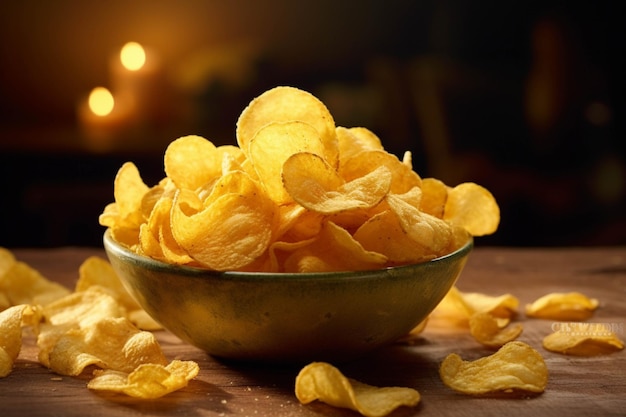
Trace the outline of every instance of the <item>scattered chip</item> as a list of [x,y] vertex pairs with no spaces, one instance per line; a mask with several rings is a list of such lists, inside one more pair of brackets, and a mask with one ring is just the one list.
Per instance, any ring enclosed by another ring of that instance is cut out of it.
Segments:
[[32,305],[41,304],[45,304],[60,298],[70,293],[70,290],[61,285],[46,278],[41,273],[25,263],[17,260],[13,262],[10,262],[4,273],[0,277],[0,292],[4,294],[10,305],[30,304]]
[[599,304],[598,299],[590,298],[583,294],[578,292],[570,292],[568,293],[550,293],[539,298],[530,304],[526,305],[525,313],[529,317],[569,321],[567,320],[578,321],[585,320],[592,316]]
[[163,327],[149,316],[130,294],[126,289],[108,261],[95,255],[86,259],[79,267],[79,278],[75,287],[76,292],[86,291],[90,288],[95,287],[103,289],[109,293],[122,307],[126,309],[127,315],[136,326],[143,330],[156,330]]
[[561,323],[556,327],[554,332],[544,338],[542,343],[544,348],[550,351],[569,355],[584,356],[590,356],[606,354],[618,351],[624,349],[624,342],[619,338],[608,324],[600,323],[585,323],[575,322],[573,323]]
[[192,361],[185,361],[175,360],[166,365],[150,363],[140,365],[130,373],[112,370],[95,370],[93,379],[89,381],[87,387],[92,390],[99,391],[109,391],[122,393],[135,398],[146,399],[155,399],[187,386],[189,381],[197,376],[199,369],[198,364]]
[[87,366],[95,365],[101,368],[126,372],[130,372],[140,365],[147,363],[166,365],[166,360],[155,337],[151,332],[138,330],[125,316],[119,318],[106,318],[93,322],[90,326],[82,327],[74,327],[68,330],[57,340],[49,354],[49,367],[58,374],[75,376],[81,374]]
[[6,377],[12,371],[14,362],[18,356],[22,345],[22,330],[23,314],[31,308],[27,305],[23,304],[10,307],[0,313],[0,378]]
[[345,377],[336,367],[324,362],[314,362],[304,367],[296,377],[295,386],[295,395],[303,405],[318,400],[330,405],[341,408],[348,408],[368,417],[381,417],[387,415],[399,407],[404,406],[412,407],[418,404],[420,400],[420,393],[412,388],[402,387],[376,387]]
[[468,308],[471,314],[478,313],[488,313],[495,317],[504,318],[510,318],[516,314],[519,306],[519,302],[518,298],[511,294],[504,294],[497,296],[493,296],[481,293],[473,292],[460,292],[463,301]]
[[473,292],[462,292],[454,285],[436,308],[433,314],[450,318],[460,323],[467,322],[475,313],[487,313],[494,317],[499,318],[509,319],[517,313],[517,309],[519,304],[519,300],[511,294],[505,294],[498,296],[493,296],[481,293]]
[[488,313],[482,312],[471,315],[469,322],[470,332],[476,341],[488,347],[494,348],[498,348],[509,342],[515,340],[523,332],[523,327],[520,322],[507,328],[508,323],[508,319],[499,319]]
[[473,361],[464,361],[459,355],[454,353],[447,356],[442,363],[439,370],[440,376],[445,385],[456,391],[467,394],[478,395],[521,392],[540,393],[544,391],[548,380],[548,370],[542,355],[526,343],[513,341],[506,344],[493,354]]

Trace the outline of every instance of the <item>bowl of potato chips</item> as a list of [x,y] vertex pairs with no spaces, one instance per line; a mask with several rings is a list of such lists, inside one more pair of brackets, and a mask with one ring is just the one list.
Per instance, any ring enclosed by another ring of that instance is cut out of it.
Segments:
[[217,356],[278,359],[353,355],[384,345],[403,335],[425,318],[456,280],[472,247],[474,237],[494,233],[499,223],[499,207],[488,189],[469,181],[452,187],[435,178],[423,178],[414,171],[410,151],[399,157],[386,151],[377,135],[363,127],[338,127],[326,106],[312,94],[293,87],[274,87],[251,101],[238,118],[236,129],[237,145],[216,145],[205,137],[190,135],[173,140],[164,151],[164,178],[155,185],[146,185],[133,162],[123,163],[114,180],[114,201],[105,207],[98,221],[107,228],[103,242],[114,268],[146,311],[173,333]]
[[376,270],[302,273],[225,272],[165,263],[133,252],[115,241],[107,231],[104,238],[104,244],[111,264],[127,288],[146,312],[179,338],[218,357],[249,360],[292,361],[343,359],[355,357],[389,344],[405,335],[426,318],[448,291],[460,275],[472,247],[471,239],[451,254],[423,263]]

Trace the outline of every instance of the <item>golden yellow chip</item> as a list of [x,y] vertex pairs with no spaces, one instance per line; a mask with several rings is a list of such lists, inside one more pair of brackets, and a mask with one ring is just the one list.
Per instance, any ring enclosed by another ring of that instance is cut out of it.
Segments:
[[478,395],[497,393],[506,393],[521,392],[540,393],[544,391],[548,381],[548,370],[542,355],[526,343],[513,341],[506,344],[493,354],[473,361],[464,361],[459,355],[454,353],[447,356],[442,363],[439,370],[440,376],[445,385],[456,391],[467,394]]
[[231,193],[222,196],[200,211],[193,213],[186,212],[187,202],[180,199],[183,194],[178,194],[172,209],[171,219],[172,233],[176,241],[190,256],[201,265],[214,270],[235,270],[246,266],[264,253],[269,246],[273,233],[274,205],[260,190],[249,195]]
[[325,149],[324,156],[328,163],[335,168],[337,168],[339,157],[339,148],[335,130],[336,129],[334,119],[324,104],[317,98],[308,92],[293,87],[281,86],[269,90],[252,100],[242,112],[237,122],[236,132],[237,142],[241,150],[246,154],[250,142],[260,129],[270,123],[298,121],[306,123],[316,129]]
[[340,168],[343,164],[343,162],[362,151],[369,150],[383,150],[383,146],[377,135],[376,135],[368,129],[363,127],[355,127],[349,128],[338,126],[336,128],[336,134],[339,148],[340,164]]
[[367,417],[380,417],[385,416],[402,406],[412,407],[418,404],[420,400],[420,393],[412,388],[404,387],[376,387],[346,377],[335,367],[328,363],[322,362],[313,362],[304,367],[296,377],[295,386],[295,395],[303,405],[318,400],[335,407],[351,409]]
[[387,258],[382,254],[364,249],[347,231],[331,222],[325,222],[319,234],[304,245],[295,249],[291,255],[285,260],[285,272],[318,272],[341,271],[352,271],[378,269],[385,266]]
[[368,174],[345,183],[333,167],[328,164],[324,159],[315,154],[303,152],[292,155],[283,163],[282,176],[284,186],[293,199],[304,207],[317,213],[328,214],[338,213],[350,210],[370,208],[378,204],[389,191],[392,177],[390,171],[382,165]]
[[578,292],[571,292],[567,293],[552,293],[544,295],[526,306],[525,312],[528,317],[559,320],[573,320],[571,321],[585,320],[592,316],[599,304],[598,299],[590,298],[583,294]]
[[179,138],[169,144],[164,155],[164,167],[166,174],[179,189],[195,190],[222,174],[222,154],[218,153],[215,145],[211,141],[199,136],[191,135]]
[[442,181],[435,178],[423,178],[421,185],[422,195],[419,209],[438,218],[443,218],[444,211],[448,195],[448,187]]
[[471,315],[475,313],[488,313],[494,317],[503,318],[510,318],[516,314],[519,304],[518,298],[513,295],[508,293],[498,296],[493,296],[481,293],[473,292],[460,292],[460,294]]
[[30,310],[30,306],[22,304],[8,308],[0,313],[0,378],[6,377],[12,371],[14,362],[18,356],[22,345],[22,330],[23,316],[26,311]]
[[419,242],[411,238],[405,231],[401,225],[397,215],[389,209],[370,218],[362,225],[357,230],[354,234],[354,239],[357,241],[367,250],[380,253],[386,256],[390,265],[398,265],[422,262],[430,260],[437,256],[425,246]]
[[70,290],[61,285],[46,278],[41,273],[24,262],[18,261],[13,261],[0,277],[0,293],[4,294],[10,305],[29,304],[45,304],[55,300],[61,298],[70,293]]
[[118,216],[114,224],[109,226],[114,228],[137,229],[144,219],[142,214],[141,207],[144,194],[149,191],[149,187],[144,183],[136,166],[131,162],[125,162],[119,170],[115,178],[114,185],[114,195]]
[[544,338],[542,343],[544,348],[550,351],[569,355],[584,356],[591,356],[611,353],[624,349],[624,343],[615,333],[610,324],[602,323],[588,323],[575,322],[571,323],[553,323],[554,332]]
[[469,320],[470,333],[476,341],[488,347],[494,348],[498,348],[509,342],[517,339],[523,330],[522,324],[518,323],[507,328],[508,319],[504,319],[504,324],[501,319],[497,318],[488,313],[480,312],[472,315]]
[[[145,330],[156,330],[163,327],[152,319],[141,307],[130,294],[126,289],[108,261],[96,256],[92,256],[83,261],[79,268],[79,278],[75,287],[76,292],[88,291],[97,288],[97,290],[102,289],[110,295],[126,310],[128,318],[139,328]],[[117,314],[121,314],[121,311],[113,307]],[[65,305],[75,312],[74,308],[67,304]],[[83,299],[89,303],[89,299],[93,300],[93,298]],[[48,311],[52,310],[48,305]],[[75,300],[80,302],[79,297]]]
[[130,372],[143,363],[166,364],[167,362],[153,333],[140,330],[124,317],[106,318],[91,322],[90,326],[73,327],[68,330],[57,339],[48,356],[49,361],[48,365],[51,370],[62,375],[79,375],[87,366],[94,365],[104,369],[110,369],[125,372]]
[[390,192],[396,194],[403,194],[414,188],[420,188],[422,180],[418,174],[392,154],[380,149],[362,151],[351,157],[343,161],[340,167],[339,174],[344,180],[348,182],[366,175],[371,172],[374,168],[383,166],[387,168],[391,174],[391,179]]
[[313,126],[301,121],[275,122],[267,125],[258,130],[248,145],[248,155],[261,183],[265,188],[268,194],[276,203],[281,204],[293,201],[283,185],[281,174],[284,162],[293,154],[301,152],[307,152],[315,154],[325,159],[325,149],[318,132]]
[[387,201],[389,205],[398,218],[401,227],[408,237],[426,248],[435,258],[449,252],[453,241],[454,234],[452,226],[442,220],[421,211],[401,197],[390,193],[387,197]]
[[457,185],[453,188],[449,189],[444,210],[443,219],[455,225],[465,228],[468,232],[474,236],[482,236],[494,233],[497,229],[500,221],[500,209],[493,196],[486,188],[474,183],[469,182]]
[[142,364],[130,373],[110,370],[94,370],[95,377],[88,383],[87,387],[92,390],[109,391],[122,393],[135,398],[146,399],[156,399],[187,386],[189,381],[197,376],[199,369],[198,364],[192,361],[186,361],[174,360],[165,366],[161,364]]

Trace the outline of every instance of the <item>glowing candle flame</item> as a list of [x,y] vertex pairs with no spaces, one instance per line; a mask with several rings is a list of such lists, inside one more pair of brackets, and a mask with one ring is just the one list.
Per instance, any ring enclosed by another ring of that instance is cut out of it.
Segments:
[[144,66],[146,60],[146,56],[144,48],[138,43],[134,42],[127,42],[123,47],[120,54],[120,58],[123,66],[131,71],[136,71],[140,69]]
[[88,99],[89,109],[95,114],[99,116],[106,116],[111,113],[114,107],[115,103],[113,96],[110,91],[103,87],[95,87],[91,92]]

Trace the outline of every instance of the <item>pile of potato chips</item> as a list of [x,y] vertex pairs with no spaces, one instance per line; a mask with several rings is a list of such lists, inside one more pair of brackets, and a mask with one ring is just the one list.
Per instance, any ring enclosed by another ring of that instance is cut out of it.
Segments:
[[108,262],[100,257],[92,257],[85,260],[79,268],[79,277],[74,292],[49,280],[27,264],[15,259],[12,252],[0,247],[0,357],[0,377],[5,377],[12,371],[14,362],[19,355],[22,344],[22,329],[29,326],[36,338],[39,362],[58,374],[72,376],[80,375],[89,367],[95,367],[94,377],[88,384],[88,389],[121,392],[139,398],[156,398],[183,387],[198,374],[199,367],[194,361],[167,360],[151,330],[161,328],[138,305],[126,290]]
[[470,235],[479,236],[494,233],[500,221],[499,207],[490,191],[472,182],[451,187],[434,178],[422,178],[413,170],[410,151],[401,159],[384,150],[380,138],[364,127],[348,128],[337,126],[325,105],[310,93],[291,87],[275,87],[256,98],[241,112],[236,129],[237,146],[228,145],[218,146],[200,136],[185,136],[173,141],[164,153],[165,178],[151,188],[144,183],[136,166],[130,161],[121,167],[114,181],[114,202],[106,207],[100,217],[100,224],[109,228],[113,238],[137,253],[171,264],[196,266],[216,270],[279,272],[312,272],[374,269],[426,261],[450,253],[464,244]]

